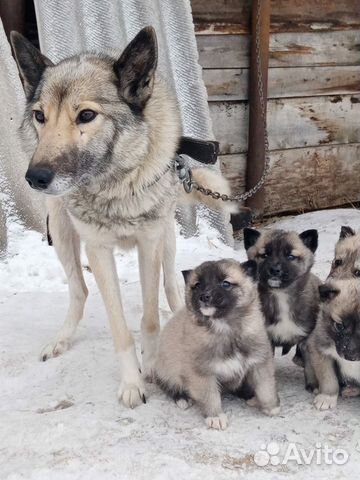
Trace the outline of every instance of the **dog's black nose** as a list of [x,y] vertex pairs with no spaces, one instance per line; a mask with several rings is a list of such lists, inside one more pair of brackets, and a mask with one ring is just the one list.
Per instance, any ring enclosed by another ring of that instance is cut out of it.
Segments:
[[282,270],[281,271],[281,267],[278,263],[277,265],[273,265],[269,267],[269,271],[270,275],[274,276],[278,276],[280,275]]
[[32,188],[40,190],[45,190],[50,184],[54,177],[54,172],[47,168],[29,168],[26,173],[25,178],[26,180]]
[[206,294],[201,294],[199,298],[200,298],[200,301],[204,303],[208,303],[209,302],[211,297],[210,294],[204,293]]

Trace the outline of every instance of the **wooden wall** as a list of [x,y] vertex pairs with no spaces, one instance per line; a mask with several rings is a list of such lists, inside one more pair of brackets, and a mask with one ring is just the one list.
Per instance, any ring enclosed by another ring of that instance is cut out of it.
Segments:
[[[360,201],[360,0],[272,0],[268,101],[268,124],[272,170],[265,187],[265,214],[316,209]],[[235,191],[244,191],[244,177],[246,165],[248,110],[247,98],[248,88],[250,36],[249,32],[251,0],[192,0],[193,15],[196,26],[199,58],[208,92],[214,132],[221,145],[221,163],[224,174],[229,178]]]

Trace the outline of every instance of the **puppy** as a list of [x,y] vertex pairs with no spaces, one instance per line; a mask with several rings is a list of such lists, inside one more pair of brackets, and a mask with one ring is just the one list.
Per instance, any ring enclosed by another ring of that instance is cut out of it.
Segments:
[[321,281],[310,272],[314,262],[314,255],[318,245],[318,230],[307,230],[300,234],[278,230],[271,230],[260,232],[254,229],[246,228],[244,232],[244,244],[249,260],[257,261],[259,276],[259,294],[266,321],[267,330],[273,347],[281,346],[285,355],[293,346],[297,344],[297,352],[293,362],[304,366],[306,388],[312,391],[314,382],[314,374],[312,370],[306,345],[306,339],[314,328],[319,308],[319,296],[318,287]]
[[341,279],[349,278],[360,277],[360,234],[358,234],[351,228],[347,226],[342,226],[339,239],[335,247],[335,256],[331,266],[329,277],[334,278],[343,278]]
[[330,279],[324,284],[319,287],[322,304],[316,326],[308,341],[308,348],[318,384],[317,394],[314,401],[315,407],[321,411],[336,407],[340,386],[343,382],[360,388],[360,282],[354,279]]
[[172,318],[161,333],[156,364],[156,373],[158,384],[180,406],[184,406],[188,400],[192,400],[200,407],[209,428],[222,429],[227,428],[227,418],[222,409],[221,394],[222,390],[237,392],[245,379],[255,394],[254,404],[260,407],[265,414],[272,415],[279,413],[279,401],[276,390],[272,350],[266,331],[259,301],[256,283],[256,262],[250,261],[240,264],[234,260],[226,259],[215,262],[205,262],[194,270],[183,272],[186,284],[185,307]]

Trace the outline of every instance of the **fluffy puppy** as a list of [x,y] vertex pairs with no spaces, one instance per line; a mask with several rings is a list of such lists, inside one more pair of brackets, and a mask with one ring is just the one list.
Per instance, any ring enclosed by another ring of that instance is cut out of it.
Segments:
[[283,347],[283,354],[287,354],[293,346],[297,344],[297,352],[293,362],[304,366],[306,389],[313,390],[314,376],[309,359],[306,343],[307,338],[314,328],[319,308],[319,296],[318,287],[321,281],[310,272],[314,262],[314,255],[318,245],[318,230],[307,230],[300,234],[279,230],[269,230],[261,232],[247,227],[244,231],[244,245],[249,259],[257,262],[259,275],[259,294],[266,321],[266,325],[269,336],[274,348],[278,346]]
[[347,226],[342,226],[341,229],[339,239],[335,247],[335,255],[331,267],[329,277],[334,278],[343,278],[341,279],[349,278],[360,277],[360,234],[358,234],[351,228]]
[[353,385],[358,388],[360,384],[360,282],[355,279],[328,279],[326,283],[319,287],[322,304],[315,329],[308,341],[310,357],[318,383],[314,404],[317,409],[322,410],[330,409],[336,406],[341,384]]
[[170,320],[161,333],[156,368],[157,381],[161,388],[181,406],[186,406],[188,400],[192,400],[200,407],[209,428],[225,429],[227,425],[227,418],[222,409],[221,394],[223,390],[236,392],[246,380],[255,395],[255,402],[265,414],[273,415],[279,412],[279,401],[276,390],[272,350],[266,331],[259,301],[256,283],[256,262],[250,261],[241,264],[229,258],[215,262],[206,262],[191,271],[183,272],[186,284],[185,301],[186,305]]

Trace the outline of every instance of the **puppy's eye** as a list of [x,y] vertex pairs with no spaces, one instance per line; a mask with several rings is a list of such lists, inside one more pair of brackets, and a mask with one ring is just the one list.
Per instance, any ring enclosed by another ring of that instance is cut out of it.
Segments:
[[200,286],[200,282],[196,282],[194,285],[193,284],[191,288],[194,290],[197,290]]
[[343,260],[341,259],[335,259],[334,264],[336,267],[341,266],[343,264]]
[[263,254],[259,254],[259,257],[263,259],[267,258],[269,255],[266,253],[261,253]]
[[339,323],[334,321],[333,323],[333,327],[336,332],[340,333],[344,331],[345,329],[345,325],[343,323]]
[[89,109],[81,110],[77,117],[77,123],[88,123],[92,121],[96,118],[97,114],[98,113],[94,111]]
[[33,113],[33,115],[35,119],[38,123],[43,124],[45,123],[45,116],[43,112],[39,110],[34,110]]
[[223,281],[221,284],[222,288],[226,290],[227,290],[231,289],[232,285],[231,283],[227,281]]
[[356,277],[360,277],[360,270],[354,270],[353,273],[354,276]]
[[287,258],[289,259],[287,260],[293,261],[297,259],[297,257],[295,255],[289,254]]

